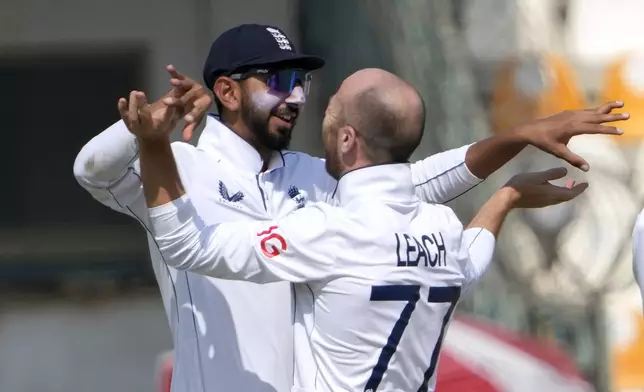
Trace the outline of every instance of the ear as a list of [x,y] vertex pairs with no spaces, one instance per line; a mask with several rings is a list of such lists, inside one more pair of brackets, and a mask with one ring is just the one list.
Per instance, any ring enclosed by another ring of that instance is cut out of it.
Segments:
[[222,77],[217,78],[213,86],[213,92],[217,98],[227,110],[233,112],[238,111],[241,105],[241,94],[240,85],[229,77],[222,76]]
[[357,146],[357,132],[353,127],[349,125],[345,125],[338,129],[338,148],[341,153],[346,154],[354,150]]

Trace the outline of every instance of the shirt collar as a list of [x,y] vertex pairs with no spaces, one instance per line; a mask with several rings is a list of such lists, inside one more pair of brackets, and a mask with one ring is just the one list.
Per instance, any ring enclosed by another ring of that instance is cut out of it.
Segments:
[[409,164],[386,164],[370,166],[354,170],[343,175],[338,182],[334,197],[337,198],[340,205],[345,205],[356,199],[367,197],[385,201],[412,201],[415,197],[415,188],[412,181],[411,169]]
[[[217,116],[210,114],[206,117],[206,124],[198,141],[198,148],[215,153],[219,158],[229,162],[242,170],[257,173],[261,172],[263,165],[263,161],[256,149],[238,135],[232,130],[224,124],[220,122]],[[272,156],[268,166],[268,171],[285,166],[285,161],[280,151],[275,151]]]

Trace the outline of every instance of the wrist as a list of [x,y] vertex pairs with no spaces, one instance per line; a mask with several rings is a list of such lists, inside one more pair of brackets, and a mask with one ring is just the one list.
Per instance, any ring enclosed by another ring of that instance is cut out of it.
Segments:
[[509,134],[509,135],[515,143],[527,145],[531,144],[530,134],[534,133],[534,130],[530,130],[530,123],[526,124],[521,124],[514,127]]
[[512,187],[508,186],[504,186],[496,192],[494,197],[501,208],[508,211],[514,208],[518,205],[521,195],[517,190]]
[[163,135],[163,136],[151,138],[143,138],[137,137],[136,140],[140,150],[144,150],[154,152],[154,151],[167,150],[170,146],[171,142],[170,141],[169,135]]

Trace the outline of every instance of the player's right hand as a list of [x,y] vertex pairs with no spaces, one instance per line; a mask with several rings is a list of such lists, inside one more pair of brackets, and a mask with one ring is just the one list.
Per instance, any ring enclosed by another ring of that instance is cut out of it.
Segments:
[[130,131],[141,141],[156,141],[165,140],[169,141],[169,136],[175,127],[180,117],[175,108],[166,107],[161,110],[155,108],[148,104],[145,93],[138,91],[132,91],[129,96],[129,99],[120,98],[118,102],[118,109],[122,119]]
[[577,184],[573,181],[569,180],[565,186],[558,186],[549,182],[551,181],[561,179],[567,174],[567,169],[560,167],[538,172],[524,173],[518,174],[511,178],[500,191],[501,195],[506,198],[509,203],[511,208],[539,208],[554,205],[574,199],[582,193],[588,188],[588,183],[582,182]]

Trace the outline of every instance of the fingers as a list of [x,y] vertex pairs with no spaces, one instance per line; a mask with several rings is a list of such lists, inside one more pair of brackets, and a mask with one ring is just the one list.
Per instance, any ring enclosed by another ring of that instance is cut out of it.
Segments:
[[128,128],[129,128],[130,124],[130,120],[128,114],[128,103],[127,99],[123,98],[119,98],[117,106],[119,111],[120,116]]
[[605,114],[611,113],[611,111],[615,109],[622,108],[625,104],[621,101],[610,101],[598,107],[594,110],[596,113]]
[[194,87],[193,86],[197,84],[196,82],[190,79],[183,79],[173,78],[169,80],[173,87],[182,91],[187,91]]
[[174,66],[174,65],[171,64],[166,66],[166,69],[172,78],[180,80],[182,80],[186,79],[186,76],[178,71]]
[[589,164],[585,159],[569,150],[567,147],[564,147],[561,154],[561,158],[567,162],[571,165],[585,172],[589,171]]
[[611,113],[609,114],[598,114],[597,117],[597,121],[598,123],[602,123],[620,121],[626,120],[630,118],[630,114],[628,113]]
[[193,88],[197,83],[193,80],[189,78],[185,75],[181,73],[172,65],[169,65],[166,67],[171,77],[170,82],[172,85],[175,92],[174,97],[179,97],[186,92]]
[[197,98],[193,103],[193,108],[184,118],[186,122],[199,124],[209,109],[212,105],[212,98],[208,95],[204,95]]
[[576,154],[571,151],[563,144],[559,144],[559,145],[549,148],[545,151],[567,162],[571,165],[585,172],[589,170],[589,165],[587,161],[580,156]]
[[575,185],[570,188],[565,187],[561,187],[549,184],[548,191],[548,200],[550,200],[549,205],[553,205],[568,201],[573,199],[577,197],[583,193],[588,187],[588,182],[582,182]]
[[545,182],[554,180],[562,178],[567,174],[567,169],[563,167],[557,167],[559,168],[554,168],[543,171],[533,173],[533,175],[537,180],[541,182]]
[[[623,135],[623,130],[619,128],[612,126],[601,125],[597,124],[585,123],[580,123],[571,128],[569,135],[574,136],[585,134],[595,134],[618,135]],[[616,119],[612,121],[617,121]]]
[[188,142],[192,139],[194,132],[194,131],[198,125],[199,124],[195,122],[193,123],[187,123],[182,132],[182,136],[184,141]]
[[137,95],[137,91],[131,91],[129,96],[128,115],[131,124],[137,124],[139,121],[138,104]]
[[576,197],[583,193],[589,186],[590,185],[586,182],[582,182],[575,185],[571,188],[570,189],[572,195],[571,199]]
[[146,120],[150,119],[151,114],[149,108],[149,107],[145,93],[138,91],[134,91],[134,103],[136,107],[136,111],[138,115],[140,121]]
[[187,122],[191,123],[195,122],[199,123],[212,105],[213,100],[203,89],[200,85],[196,85],[188,92],[178,97],[166,97],[163,101],[163,103],[170,107],[177,108],[181,112],[190,111],[183,117]]
[[201,86],[191,81],[192,84],[190,88],[187,89],[179,88],[176,89],[181,93],[166,99],[163,101],[169,106],[179,107],[183,107],[187,110],[187,106],[191,107],[193,102],[205,94]]
[[169,96],[175,98],[179,98],[193,87],[196,83],[185,75],[181,73],[172,65],[168,65],[166,68],[171,77],[170,81],[173,87],[170,92]]
[[185,141],[190,141],[192,137],[197,126],[200,124],[208,110],[212,104],[212,100],[210,96],[205,96],[195,101],[193,110],[183,118],[187,123],[183,130],[183,137]]

